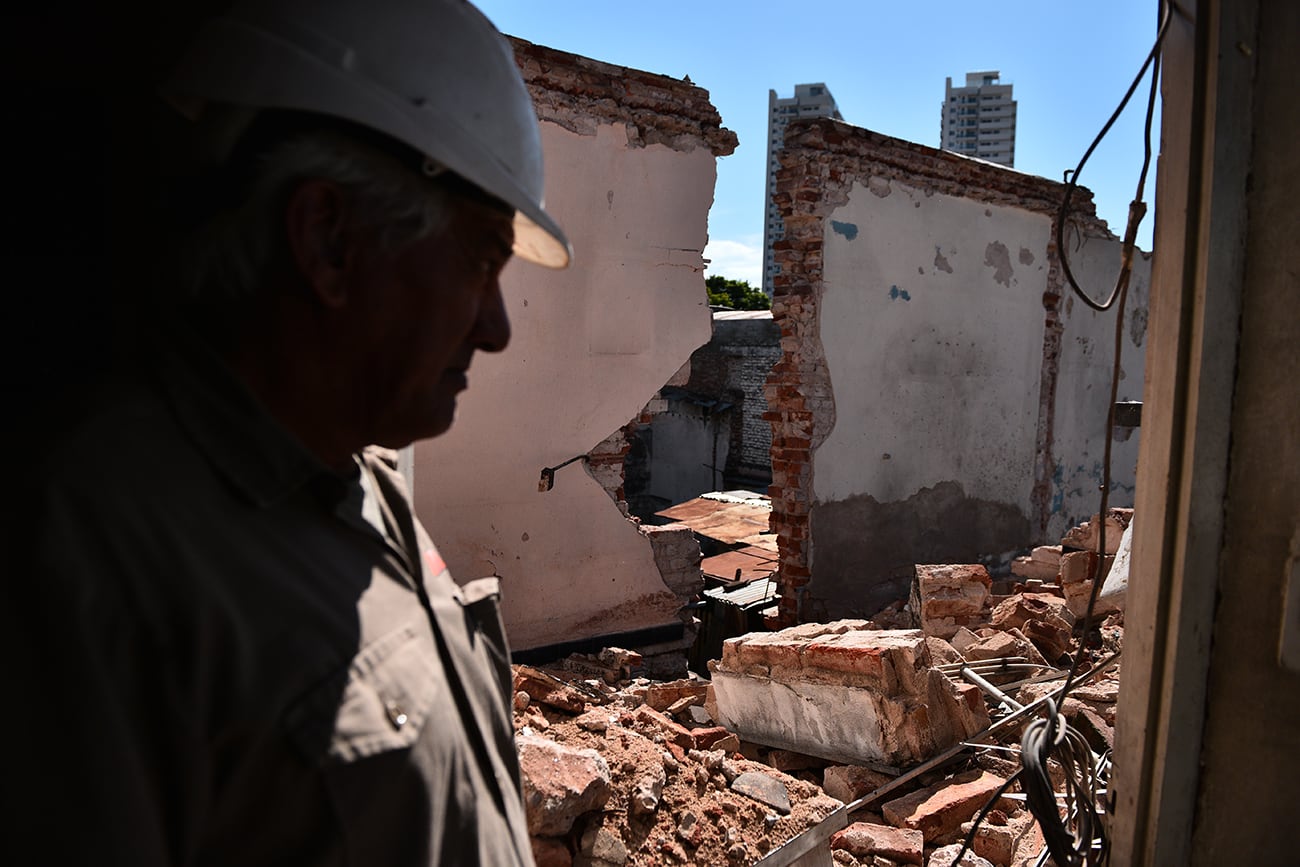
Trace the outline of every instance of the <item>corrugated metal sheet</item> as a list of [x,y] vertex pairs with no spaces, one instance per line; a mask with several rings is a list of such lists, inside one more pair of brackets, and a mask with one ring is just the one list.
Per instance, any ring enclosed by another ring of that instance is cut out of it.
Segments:
[[770,499],[750,492],[720,492],[701,496],[660,511],[655,514],[687,525],[696,533],[729,545],[739,544],[768,532],[771,509]]
[[769,604],[777,595],[777,584],[774,577],[766,577],[735,586],[714,588],[704,591],[704,595],[723,604],[733,605],[744,610]]

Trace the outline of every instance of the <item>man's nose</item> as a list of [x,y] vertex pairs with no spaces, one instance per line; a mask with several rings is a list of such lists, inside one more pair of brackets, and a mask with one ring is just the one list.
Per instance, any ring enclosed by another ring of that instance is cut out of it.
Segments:
[[511,337],[511,328],[499,282],[496,282],[488,296],[480,307],[473,334],[473,342],[476,348],[488,352],[499,352],[505,349]]

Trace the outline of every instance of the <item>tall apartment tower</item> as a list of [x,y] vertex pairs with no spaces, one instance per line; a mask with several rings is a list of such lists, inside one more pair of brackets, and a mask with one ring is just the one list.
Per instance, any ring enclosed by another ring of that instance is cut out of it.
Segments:
[[1000,83],[998,70],[967,73],[965,87],[953,87],[951,76],[946,79],[946,93],[942,111],[942,148],[1014,168],[1016,116],[1016,102],[1012,97],[1012,85]]
[[763,291],[770,299],[773,295],[773,277],[779,270],[774,260],[774,244],[783,237],[783,224],[774,202],[776,175],[779,165],[776,153],[783,147],[785,127],[791,119],[811,117],[829,117],[839,120],[843,119],[830,92],[824,83],[796,84],[794,97],[779,98],[774,90],[769,90],[769,118],[767,151],[766,211],[764,233],[764,262]]

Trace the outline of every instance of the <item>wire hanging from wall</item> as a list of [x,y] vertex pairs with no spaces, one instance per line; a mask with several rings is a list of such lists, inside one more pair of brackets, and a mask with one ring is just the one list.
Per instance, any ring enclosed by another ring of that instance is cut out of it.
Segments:
[[[1058,867],[1091,867],[1105,862],[1108,846],[1106,831],[1096,803],[1098,790],[1108,779],[1109,755],[1096,758],[1083,737],[1061,716],[1061,709],[1075,681],[1086,650],[1100,588],[1106,547],[1106,519],[1109,509],[1113,432],[1121,364],[1124,312],[1138,227],[1147,210],[1143,197],[1152,154],[1151,133],[1158,89],[1160,49],[1172,18],[1174,3],[1164,0],[1155,41],[1145,60],[1114,112],[1084,153],[1075,170],[1066,173],[1066,184],[1053,232],[1064,275],[1073,292],[1092,309],[1102,313],[1116,307],[1115,339],[1100,493],[1098,547],[1092,562],[1092,585],[1079,644],[1057,702],[1048,700],[1046,715],[1028,723],[1021,738],[1021,767],[993,796],[975,818],[954,864],[960,864],[988,813],[1014,781],[1019,780],[1029,809],[1041,828],[1048,852]],[[1120,270],[1110,296],[1103,302],[1096,301],[1079,286],[1069,266],[1065,232],[1073,193],[1085,164],[1123,111],[1150,68],[1152,72],[1144,126],[1144,157],[1122,242]],[[1065,771],[1065,816],[1064,820],[1048,772],[1048,759],[1055,759]]]

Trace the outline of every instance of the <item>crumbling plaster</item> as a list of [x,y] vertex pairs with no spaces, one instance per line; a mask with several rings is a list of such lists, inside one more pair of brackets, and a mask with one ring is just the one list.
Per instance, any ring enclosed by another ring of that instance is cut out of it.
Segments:
[[[1067,296],[1052,237],[1052,221],[1064,187],[1057,183],[823,119],[791,124],[776,192],[786,226],[773,306],[785,353],[767,384],[774,443],[773,523],[782,555],[782,616],[787,621],[870,615],[892,599],[903,598],[913,563],[993,560],[1061,533],[1096,508],[1112,355],[1114,314],[1095,314]],[[1089,192],[1079,188],[1069,232],[1073,273],[1095,297],[1108,295],[1119,263],[1119,242],[1094,215]],[[1121,399],[1140,397],[1148,260],[1140,255],[1130,295]],[[1112,505],[1131,505],[1137,437],[1132,435],[1115,449]]]
[[[450,433],[415,446],[415,505],[455,575],[464,580],[494,573],[502,578],[504,618],[513,648],[520,649],[675,623],[683,598],[665,583],[649,540],[577,461],[557,471],[551,491],[539,491],[540,471],[590,451],[629,421],[711,333],[702,262],[718,156],[735,148],[735,135],[722,128],[705,92],[686,83],[591,61],[515,40],[517,57],[539,108],[546,168],[547,208],[565,228],[575,249],[573,265],[560,272],[512,261],[501,280],[514,334],[504,354],[476,356]],[[634,104],[620,107],[619,99],[635,91]]]

